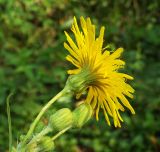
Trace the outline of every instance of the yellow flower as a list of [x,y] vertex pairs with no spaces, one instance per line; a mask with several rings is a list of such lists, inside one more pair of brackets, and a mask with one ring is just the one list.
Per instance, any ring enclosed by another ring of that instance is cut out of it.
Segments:
[[[99,36],[96,39],[95,32],[95,27],[92,23],[89,17],[85,20],[82,16],[80,19],[81,30],[79,29],[76,18],[74,16],[74,21],[71,29],[74,35],[76,42],[76,44],[72,39],[66,31],[65,34],[67,38],[68,44],[64,42],[64,47],[68,50],[70,54],[65,58],[69,61],[77,68],[67,72],[72,76],[77,75],[83,79],[84,79],[83,83],[85,84],[85,88],[80,91],[78,96],[80,96],[84,89],[88,91],[85,101],[91,105],[95,112],[96,117],[97,121],[98,119],[99,110],[102,109],[104,113],[106,120],[109,126],[110,124],[109,116],[113,118],[115,127],[121,127],[120,121],[124,122],[120,115],[119,111],[125,111],[124,107],[126,107],[130,110],[133,115],[135,112],[125,96],[130,98],[134,98],[132,94],[134,90],[130,85],[126,83],[127,79],[131,80],[134,78],[124,73],[117,72],[120,68],[124,68],[125,62],[119,59],[124,48],[119,48],[112,53],[103,48],[103,39],[105,27],[101,27]],[[83,76],[84,73],[84,78]]]

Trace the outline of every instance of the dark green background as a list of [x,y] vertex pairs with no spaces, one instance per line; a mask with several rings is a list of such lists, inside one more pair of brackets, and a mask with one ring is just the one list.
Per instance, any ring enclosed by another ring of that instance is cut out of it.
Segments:
[[[73,0],[0,0],[0,151],[2,152],[8,149],[8,129],[5,100],[9,93],[15,91],[11,101],[11,111],[14,142],[15,146],[20,135],[26,133],[31,122],[44,104],[53,96],[64,87],[67,76],[66,70],[71,66],[65,59],[67,52],[62,45],[65,40],[64,30],[70,31],[73,16],[80,17],[81,15],[85,17],[91,17],[92,21],[97,25],[97,33],[101,25],[106,26],[104,46],[111,43],[112,48],[124,47],[125,51],[122,58],[127,61],[126,72],[136,77],[132,84],[136,91],[134,100],[130,101],[136,111],[136,115],[132,116],[127,109],[123,115],[124,121],[122,128],[118,129],[112,127],[108,127],[103,116],[98,123],[93,119],[80,130],[71,130],[61,137],[56,142],[56,150],[59,152],[135,152],[145,152],[160,151],[160,64],[160,11],[159,13],[160,4],[159,0],[105,0],[91,0],[87,1]],[[66,97],[52,107],[41,121],[42,124],[46,124],[48,120],[48,115],[57,109],[63,107],[67,107],[74,108],[76,104],[76,100]]]

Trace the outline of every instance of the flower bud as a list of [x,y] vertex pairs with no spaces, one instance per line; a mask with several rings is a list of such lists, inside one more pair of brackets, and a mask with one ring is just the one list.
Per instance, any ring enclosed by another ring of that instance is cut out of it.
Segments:
[[[53,151],[54,147],[54,143],[51,137],[47,136],[43,136],[39,141],[36,141],[31,144],[28,144],[26,148],[27,149],[23,151],[32,152],[38,152],[43,151],[48,152]],[[20,151],[22,151],[21,149]]]
[[63,108],[59,110],[54,114],[50,117],[49,123],[49,127],[53,129],[53,131],[60,131],[72,125],[73,120],[73,116],[71,111],[69,111],[71,110],[67,108]]
[[47,136],[46,136],[42,137],[43,138],[39,141],[38,145],[40,150],[42,151],[49,152],[53,150],[54,148],[54,142],[53,142],[51,137]]
[[11,152],[16,152],[16,148],[15,147],[11,147]]
[[73,127],[77,127],[80,128],[91,118],[93,111],[91,106],[87,103],[84,103],[82,104],[76,108],[73,112]]
[[22,149],[20,150],[19,151],[25,152],[23,151],[32,152],[38,152],[38,147],[37,142],[33,142],[35,143],[30,144],[25,147],[25,150]]

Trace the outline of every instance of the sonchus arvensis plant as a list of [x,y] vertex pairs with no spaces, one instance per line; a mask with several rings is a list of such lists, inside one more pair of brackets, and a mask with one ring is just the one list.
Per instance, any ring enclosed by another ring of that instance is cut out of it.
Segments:
[[[132,80],[134,78],[124,73],[119,72],[119,68],[120,69],[124,68],[125,62],[120,59],[123,49],[119,48],[113,52],[108,51],[107,47],[103,47],[103,41],[105,28],[101,27],[98,38],[96,37],[95,26],[91,22],[90,18],[84,19],[82,16],[80,19],[80,28],[75,17],[74,16],[73,24],[71,29],[74,35],[74,40],[70,37],[68,33],[65,31],[67,42],[64,43],[64,47],[68,50],[70,54],[65,58],[69,61],[75,66],[76,69],[68,70],[69,77],[63,90],[61,91],[49,101],[46,104],[39,113],[31,125],[26,135],[22,135],[18,144],[17,147],[9,146],[12,147],[9,151],[16,152],[31,152],[52,151],[55,147],[54,143],[55,139],[61,135],[66,131],[72,128],[81,128],[94,114],[97,120],[99,119],[99,112],[103,111],[106,120],[109,126],[110,124],[110,118],[113,118],[114,126],[117,127],[121,127],[121,123],[123,120],[120,115],[120,111],[124,111],[126,106],[130,110],[132,114],[136,114],[134,110],[130,104],[127,98],[133,98],[134,89],[127,83],[128,80]],[[63,108],[59,110],[50,116],[49,122],[39,133],[35,133],[35,129],[45,112],[50,108],[53,103],[61,97],[69,94],[76,95],[78,100],[85,92],[85,98],[82,103],[77,107],[73,111],[68,108]]]

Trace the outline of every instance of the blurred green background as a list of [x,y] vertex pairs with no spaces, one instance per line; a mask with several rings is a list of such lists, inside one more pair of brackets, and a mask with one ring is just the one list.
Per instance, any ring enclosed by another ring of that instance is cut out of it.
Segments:
[[[105,0],[90,0],[86,1],[76,0],[0,0],[0,152],[8,151],[8,129],[5,99],[11,91],[15,91],[11,101],[11,109],[14,144],[16,145],[20,135],[26,133],[31,122],[44,104],[53,96],[64,87],[67,76],[66,70],[71,66],[65,59],[67,52],[62,45],[65,40],[64,30],[70,31],[69,28],[71,27],[73,16],[80,17],[80,16],[91,17],[92,21],[97,25],[97,31],[103,24],[106,28],[104,45],[110,44],[114,48],[122,46],[125,50],[123,57],[127,63],[126,68],[126,72],[134,76],[135,80],[132,84],[136,91],[134,100],[130,102],[136,110],[136,115],[133,116],[127,111],[123,114],[124,122],[120,130],[113,127],[108,127],[103,116],[98,123],[93,119],[80,130],[71,130],[61,137],[56,142],[56,152],[133,152],[160,152],[160,61],[160,11],[159,13],[160,4],[159,0]],[[62,99],[51,108],[42,120],[40,124],[46,124],[48,120],[48,115],[57,109],[64,107],[74,108],[76,104],[76,100],[68,97]]]

